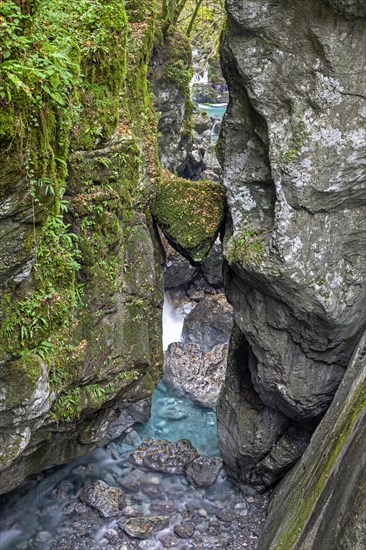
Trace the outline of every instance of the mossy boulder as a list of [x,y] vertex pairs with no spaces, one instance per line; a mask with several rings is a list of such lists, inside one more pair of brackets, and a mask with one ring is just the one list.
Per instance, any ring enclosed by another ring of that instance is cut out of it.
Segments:
[[189,181],[164,170],[161,184],[152,208],[153,215],[172,246],[195,265],[199,265],[209,252],[217,237],[224,219],[225,209],[225,203],[224,194],[220,184],[209,180]]

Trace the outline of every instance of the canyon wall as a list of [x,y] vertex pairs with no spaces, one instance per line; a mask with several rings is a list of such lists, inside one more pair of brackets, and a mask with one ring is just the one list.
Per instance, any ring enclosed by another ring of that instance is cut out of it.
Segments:
[[248,490],[262,490],[278,481],[303,453],[312,433],[330,405],[365,326],[366,243],[366,24],[363,2],[290,1],[227,0],[228,19],[222,42],[222,65],[230,92],[230,100],[220,139],[219,152],[229,211],[224,242],[224,255],[226,259],[226,291],[235,313],[235,327],[230,345],[228,373],[218,406],[218,418],[222,452],[230,474]]
[[[147,81],[148,66],[157,35],[158,11],[154,2],[120,2],[111,0],[103,3],[76,4],[55,2],[22,3],[23,13],[14,2],[5,2],[3,27],[8,34],[9,51],[2,60],[1,84],[6,93],[0,95],[1,199],[0,223],[1,251],[0,263],[1,311],[0,377],[1,381],[0,427],[1,492],[9,491],[28,475],[71,460],[94,449],[123,410],[150,395],[161,375],[162,257],[149,207],[160,177],[155,116]],[[21,73],[22,63],[28,63],[27,73]]]

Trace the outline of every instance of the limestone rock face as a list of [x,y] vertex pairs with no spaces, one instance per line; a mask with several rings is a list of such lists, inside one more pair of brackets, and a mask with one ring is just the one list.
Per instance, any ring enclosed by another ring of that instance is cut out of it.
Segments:
[[[366,87],[366,23],[363,2],[297,0],[286,2],[227,0],[228,22],[222,45],[222,62],[230,93],[230,101],[223,125],[219,150],[228,202],[229,215],[224,246],[224,255],[228,262],[226,285],[229,301],[233,304],[236,324],[245,341],[245,354],[240,357],[238,339],[232,341],[233,366],[220,398],[219,417],[223,453],[233,475],[247,483],[249,477],[245,468],[235,474],[234,461],[249,461],[255,484],[264,484],[284,470],[283,460],[265,460],[266,453],[282,444],[288,466],[299,455],[305,432],[313,430],[329,406],[365,324],[366,274],[366,129],[365,91]],[[232,439],[229,428],[239,414],[242,429]],[[262,441],[257,441],[262,429],[268,434]],[[273,471],[268,477],[263,468],[269,467]],[[240,387],[244,376],[246,390]]]
[[189,42],[178,30],[162,44],[155,47],[150,64],[150,78],[155,99],[154,100],[155,108],[158,114],[159,154],[163,167],[180,174],[184,171],[192,144],[192,140],[189,128],[189,120],[191,113],[189,94],[189,86],[191,66],[191,48]]
[[164,373],[163,378],[165,384],[171,388],[178,394],[185,395],[203,407],[215,407],[225,376],[228,344],[219,344],[215,346],[209,351],[202,351],[201,346],[196,343],[191,343],[179,342],[170,344],[165,355]]
[[362,550],[366,545],[366,509],[365,505],[366,471],[366,332],[355,351],[343,380],[326,415],[315,432],[303,457],[296,466],[281,483],[275,493],[270,509],[266,525],[258,546],[260,550],[284,548],[293,550],[327,548]]

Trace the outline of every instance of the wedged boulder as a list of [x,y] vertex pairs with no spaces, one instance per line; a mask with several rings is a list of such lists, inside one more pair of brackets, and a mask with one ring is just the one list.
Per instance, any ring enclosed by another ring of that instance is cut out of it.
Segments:
[[125,495],[120,489],[110,486],[106,483],[100,480],[96,480],[82,489],[79,497],[82,502],[91,507],[96,509],[102,517],[114,517],[120,515],[120,510],[123,506],[125,502]]
[[171,442],[167,440],[157,440],[153,438],[148,438],[130,455],[130,460],[138,466],[142,466],[149,470],[162,472],[172,474],[180,474],[184,473],[185,467],[188,463],[198,457],[198,452],[188,439],[182,439],[176,442]]
[[185,395],[200,405],[206,407],[215,407],[218,397],[225,375],[228,344],[219,344],[209,351],[202,351],[200,344],[179,342],[170,345],[165,355],[164,373],[163,379],[167,386],[171,388],[178,394]]
[[146,517],[137,517],[131,518],[124,520],[120,520],[118,524],[120,528],[126,532],[130,536],[134,538],[142,539],[146,539],[157,532],[167,527],[168,527],[170,518],[167,516],[148,516]]
[[152,206],[152,214],[172,246],[195,265],[199,265],[208,253],[216,239],[224,218],[225,206],[224,195],[220,184],[208,180],[190,181],[176,176],[165,169],[156,198]]
[[203,351],[208,351],[218,344],[224,344],[229,342],[233,321],[233,307],[228,303],[224,294],[214,294],[216,295],[207,296],[188,314],[184,320],[182,335],[183,342],[198,344]]
[[201,455],[186,465],[185,474],[190,482],[197,487],[208,487],[214,484],[223,465],[222,459],[218,457],[209,457]]

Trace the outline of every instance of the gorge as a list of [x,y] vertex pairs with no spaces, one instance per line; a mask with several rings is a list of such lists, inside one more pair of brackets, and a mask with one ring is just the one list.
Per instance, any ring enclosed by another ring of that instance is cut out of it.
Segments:
[[[188,1],[84,0],[76,5],[70,1],[1,1],[0,38],[0,492],[2,493],[4,548],[219,548],[361,550],[366,547],[366,9],[362,0],[227,0],[220,45],[221,66],[230,94],[216,149],[221,168],[210,145],[212,122],[205,114],[194,113],[190,95],[192,78],[192,50],[179,17]],[[196,379],[205,384],[205,367],[212,379],[207,385],[210,394],[219,370],[227,362],[225,377],[217,403],[217,438],[215,412],[202,408],[160,384],[153,397],[153,410],[149,421],[151,397],[163,374],[162,335],[163,289],[174,297],[172,315],[183,299],[205,312],[184,329],[184,342],[168,346],[164,384],[174,384],[180,371],[198,368]],[[139,462],[139,447],[150,439],[192,439],[193,451],[189,442],[168,449],[168,457],[190,456],[180,474],[158,470],[158,474]],[[89,506],[83,485],[101,481],[113,502],[117,489],[131,494],[108,520]],[[219,318],[220,297],[225,292],[233,318],[229,345],[227,340],[209,341],[211,323]],[[208,488],[198,488],[192,471],[196,459],[209,471],[221,455],[229,479],[221,472]],[[128,534],[145,515],[151,530],[145,541]],[[28,533],[18,523],[29,505]],[[124,453],[137,453],[134,463],[126,463]]]

